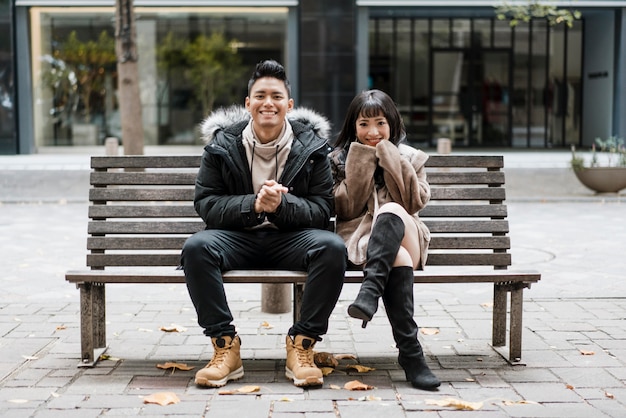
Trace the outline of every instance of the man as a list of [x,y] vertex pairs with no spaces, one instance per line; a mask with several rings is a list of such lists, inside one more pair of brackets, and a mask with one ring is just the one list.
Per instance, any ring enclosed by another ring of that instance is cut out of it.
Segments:
[[212,342],[215,354],[209,364],[196,373],[195,383],[202,386],[219,387],[244,375],[240,352],[241,339],[237,335],[225,293],[221,272],[234,269],[278,269],[308,271],[299,320],[290,328],[286,340],[286,376],[297,386],[323,385],[322,373],[313,362],[313,347],[327,331],[329,317],[341,292],[346,265],[346,250],[342,239],[327,229],[333,209],[332,178],[327,155],[330,149],[326,141],[330,128],[326,119],[310,110],[295,108],[283,66],[269,59],[258,64],[249,81],[245,109],[236,106],[215,111],[202,123],[202,134],[206,144],[196,182],[194,205],[196,210],[206,224],[206,229],[191,236],[184,244],[181,259],[189,292],[197,313],[199,324]]

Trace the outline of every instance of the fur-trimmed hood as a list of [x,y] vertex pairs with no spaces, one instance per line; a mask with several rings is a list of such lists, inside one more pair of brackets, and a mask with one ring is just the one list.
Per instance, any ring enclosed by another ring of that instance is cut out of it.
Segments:
[[[238,105],[234,105],[229,107],[216,109],[200,124],[201,134],[201,138],[205,144],[210,142],[214,139],[217,132],[237,124],[249,122],[251,117],[249,113],[243,106]],[[287,120],[291,122],[298,122],[305,125],[310,125],[317,136],[328,140],[331,130],[330,123],[325,117],[313,110],[308,108],[301,107],[292,109],[287,115]]]

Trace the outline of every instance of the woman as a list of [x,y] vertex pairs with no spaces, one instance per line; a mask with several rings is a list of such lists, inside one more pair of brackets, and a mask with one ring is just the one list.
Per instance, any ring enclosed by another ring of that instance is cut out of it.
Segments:
[[413,269],[423,269],[426,261],[430,233],[417,214],[430,200],[430,189],[424,168],[428,155],[402,143],[407,135],[399,112],[390,96],[379,90],[368,90],[355,97],[348,108],[347,115],[330,157],[334,180],[335,207],[337,220],[336,231],[346,242],[349,260],[355,266],[363,268],[363,282],[356,299],[348,308],[348,315],[362,320],[364,328],[378,309],[378,298],[382,297],[399,352],[398,360],[411,384],[419,389],[434,390],[441,383],[427,366],[417,335],[418,328],[414,320]]

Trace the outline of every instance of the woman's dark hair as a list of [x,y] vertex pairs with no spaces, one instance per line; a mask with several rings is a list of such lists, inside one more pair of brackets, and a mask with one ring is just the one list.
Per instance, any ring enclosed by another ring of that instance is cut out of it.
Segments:
[[389,140],[396,145],[405,139],[406,133],[402,118],[394,102],[390,96],[381,90],[374,89],[362,92],[353,99],[348,108],[344,122],[340,132],[335,142],[335,146],[340,148],[347,149],[352,141],[356,140],[356,122],[360,115],[367,117],[375,117],[381,114],[386,118],[390,128],[390,136]]
[[265,60],[257,64],[255,69],[248,82],[248,96],[253,85],[258,79],[266,77],[275,78],[283,82],[288,93],[288,98],[291,98],[291,89],[289,80],[287,78],[284,67],[281,64],[274,60]]

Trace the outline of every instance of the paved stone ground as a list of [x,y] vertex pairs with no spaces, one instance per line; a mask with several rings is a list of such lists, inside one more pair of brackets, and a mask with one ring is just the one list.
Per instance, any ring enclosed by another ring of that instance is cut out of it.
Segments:
[[[423,330],[437,329],[437,335],[420,335],[430,365],[443,382],[438,393],[411,389],[397,364],[389,325],[382,309],[365,330],[344,312],[359,287],[346,284],[331,320],[329,332],[316,348],[334,354],[353,354],[357,360],[344,359],[320,389],[298,389],[284,378],[284,336],[291,323],[291,314],[261,313],[260,285],[228,285],[227,291],[243,343],[245,378],[220,389],[200,389],[193,384],[193,374],[210,359],[212,349],[196,324],[195,314],[184,285],[119,285],[107,287],[108,358],[93,368],[79,368],[79,319],[78,291],[64,280],[65,270],[84,267],[87,213],[88,163],[87,153],[0,157],[0,281],[3,290],[0,303],[0,417],[180,416],[301,418],[398,417],[451,417],[471,413],[431,403],[449,398],[482,404],[475,417],[625,417],[626,407],[626,283],[623,279],[626,218],[623,195],[595,195],[578,184],[567,166],[567,153],[505,153],[512,245],[513,269],[536,269],[542,273],[542,281],[525,292],[522,364],[511,365],[490,345],[492,288],[488,285],[416,285],[416,320]],[[143,403],[143,397],[156,392],[174,392],[182,401],[168,407]],[[165,371],[155,366],[169,361],[185,363],[196,368],[190,371]],[[343,389],[344,383],[357,379],[375,389],[356,392]],[[221,390],[235,390],[247,385],[259,386],[258,393],[222,395]],[[363,375],[347,367],[358,362],[377,369]],[[182,332],[162,332],[160,326],[179,325]]]

